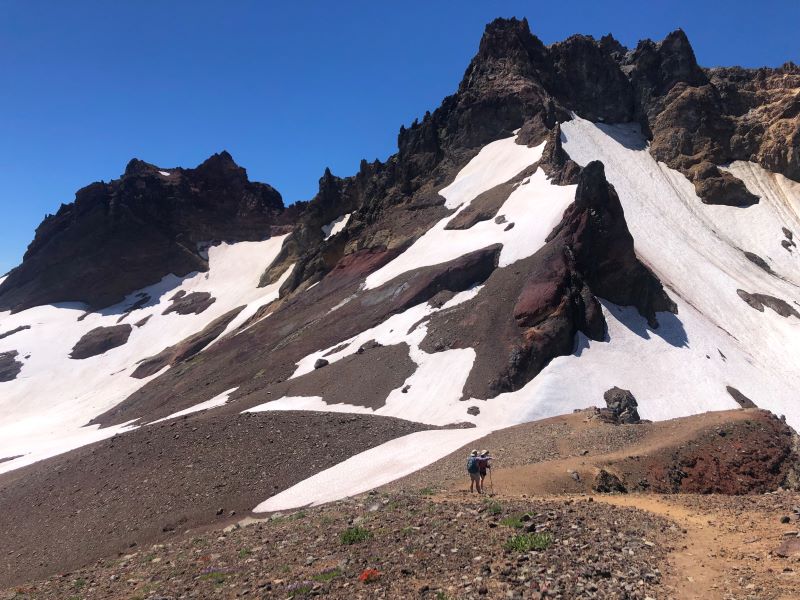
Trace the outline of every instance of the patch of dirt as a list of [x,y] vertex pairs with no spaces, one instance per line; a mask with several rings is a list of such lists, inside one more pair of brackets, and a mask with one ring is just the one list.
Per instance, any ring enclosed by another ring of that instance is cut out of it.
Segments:
[[17,360],[18,353],[16,350],[12,350],[0,353],[0,382],[6,382],[14,380],[22,369],[23,363]]
[[220,415],[218,409],[147,426],[5,474],[0,475],[0,529],[3,533],[0,585],[6,586],[74,569],[105,556],[137,550],[179,535],[190,528],[226,522],[232,511],[241,516],[266,499],[300,481],[369,448],[429,427],[388,417],[301,412]]
[[402,343],[389,346],[375,346],[314,370],[307,374],[269,387],[248,397],[248,402],[254,402],[260,397],[265,402],[287,396],[320,396],[328,404],[349,404],[374,409],[381,408],[391,391],[400,387],[406,379],[416,371],[417,365],[409,358],[409,345]]
[[30,329],[32,327],[29,325],[22,325],[24,326],[19,326],[13,329],[0,334],[0,340],[11,336],[12,335],[21,331]]
[[632,494],[623,496],[595,496],[595,500],[618,507],[635,508],[673,521],[683,533],[683,538],[670,553],[664,579],[664,587],[669,597],[693,600],[721,600],[745,598],[756,600],[788,600],[800,597],[799,558],[782,551],[788,541],[799,540],[796,513],[787,524],[781,522],[782,518],[792,514],[800,499],[797,493],[781,492],[762,496],[677,495],[665,496]]
[[69,356],[72,359],[78,360],[88,358],[102,354],[114,348],[124,345],[127,341],[133,328],[128,324],[121,324],[112,326],[102,327],[98,327],[86,333],[74,346]]
[[760,312],[764,312],[765,307],[770,308],[779,315],[786,318],[792,316],[800,319],[800,313],[785,301],[767,294],[757,293],[750,293],[737,288],[737,293],[741,299],[753,308]]
[[174,312],[181,315],[194,314],[199,314],[205,311],[216,299],[211,296],[209,292],[194,292],[187,294],[182,289],[171,298],[171,304],[161,313],[164,315]]

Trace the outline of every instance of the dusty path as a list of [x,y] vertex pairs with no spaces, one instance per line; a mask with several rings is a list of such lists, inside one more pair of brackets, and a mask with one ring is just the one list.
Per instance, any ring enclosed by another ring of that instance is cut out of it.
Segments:
[[708,517],[656,497],[650,496],[632,495],[628,496],[598,496],[596,500],[619,506],[628,506],[666,517],[676,522],[685,532],[682,544],[673,550],[669,556],[670,570],[665,581],[665,587],[669,588],[677,598],[695,599],[723,599],[726,580],[733,565],[723,557],[730,549],[731,537],[721,534],[719,526],[710,526]]
[[770,497],[744,498],[729,497],[671,496],[632,494],[628,495],[594,495],[594,500],[608,504],[639,509],[672,520],[682,530],[683,536],[668,555],[669,570],[665,574],[664,584],[670,598],[708,600],[751,599],[768,600],[787,600],[800,598],[800,555],[782,556],[778,550],[788,533],[797,532],[798,522],[780,524],[780,518],[789,504],[797,503],[796,494],[785,494],[774,503]]

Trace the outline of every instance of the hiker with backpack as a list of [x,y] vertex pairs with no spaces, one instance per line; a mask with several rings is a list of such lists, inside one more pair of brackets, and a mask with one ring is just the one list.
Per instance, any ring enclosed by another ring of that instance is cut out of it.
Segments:
[[488,463],[493,457],[489,456],[489,450],[482,450],[478,458],[478,465],[480,480],[480,485],[481,489],[484,489],[484,481],[488,471],[492,466]]
[[470,454],[467,460],[467,471],[470,477],[470,493],[473,493],[474,489],[477,488],[477,493],[482,493],[478,451],[474,449]]

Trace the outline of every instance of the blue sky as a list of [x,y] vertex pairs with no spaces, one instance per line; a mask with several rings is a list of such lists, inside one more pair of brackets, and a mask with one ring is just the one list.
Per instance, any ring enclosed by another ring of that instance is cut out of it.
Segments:
[[788,60],[800,62],[800,2],[792,0],[754,2],[569,0],[514,2],[407,0],[403,2],[331,1],[284,2],[176,0],[70,0],[0,0],[0,274],[17,264],[42,217],[73,199],[75,190],[91,182],[118,177],[133,156],[163,166],[194,166],[214,152],[227,148],[253,179],[269,182],[283,194],[286,203],[310,198],[326,165],[339,175],[353,174],[361,158],[385,158],[394,152],[398,127],[435,108],[444,96],[453,92],[476,49],[485,23],[498,16],[526,16],[535,34],[548,44],[578,32],[599,36],[610,32],[628,47],[645,37],[658,39],[679,26],[687,32],[702,65],[776,66]]

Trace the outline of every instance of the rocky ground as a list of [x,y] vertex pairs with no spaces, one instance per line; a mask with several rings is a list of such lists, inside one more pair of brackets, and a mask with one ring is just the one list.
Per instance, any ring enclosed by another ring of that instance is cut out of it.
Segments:
[[[634,598],[771,599],[800,598],[800,494],[776,486],[772,477],[781,472],[790,486],[793,475],[785,461],[772,473],[749,460],[764,452],[762,436],[781,430],[780,420],[759,409],[719,412],[665,422],[615,425],[598,418],[599,411],[592,409],[498,431],[474,444],[491,449],[496,460],[485,496],[467,493],[463,449],[406,478],[356,498],[285,514],[257,515],[248,512],[265,495],[242,479],[226,477],[209,488],[214,461],[195,456],[190,468],[179,454],[192,446],[191,435],[209,435],[203,420],[184,420],[144,429],[148,438],[168,432],[177,440],[172,457],[161,459],[161,468],[123,482],[108,478],[119,460],[152,465],[145,439],[132,458],[133,446],[102,454],[111,460],[100,478],[91,448],[72,464],[57,458],[47,471],[34,467],[6,475],[0,493],[6,545],[2,599],[10,598],[138,598],[142,600],[190,598],[299,598],[313,596],[336,598]],[[687,462],[715,464],[713,482],[730,480],[757,492],[746,495],[656,494],[632,483]],[[228,462],[243,469],[250,452],[268,461],[272,455],[240,444],[252,434],[249,428],[265,428],[264,444],[290,429],[292,414],[240,416],[241,422],[223,423],[220,448]],[[308,435],[308,445],[327,445],[324,462],[342,456],[339,441],[399,434],[400,421],[365,417],[318,415],[341,434],[321,440]],[[303,477],[302,468],[320,468],[286,456],[287,468],[273,474],[274,484],[282,488]],[[604,468],[635,493],[597,494],[595,475]],[[34,484],[58,491],[26,507],[24,490]],[[191,519],[173,519],[178,501],[175,490],[195,508]],[[91,476],[77,481],[74,472],[84,470]],[[760,494],[762,484],[779,491]],[[118,529],[128,537],[106,536]],[[758,478],[742,477],[742,467]],[[118,446],[124,437],[106,442]],[[256,471],[270,473],[258,462]]]
[[662,572],[670,545],[680,538],[680,530],[666,519],[629,508],[619,508],[585,499],[575,500],[471,497],[462,493],[434,495],[425,489],[407,493],[367,495],[321,507],[272,517],[246,526],[188,536],[178,541],[141,548],[41,582],[8,590],[1,598],[299,598],[315,596],[334,598],[644,598],[662,596]]
[[0,586],[11,585],[76,568],[91,561],[179,537],[186,529],[208,526],[224,526],[234,516],[244,514],[271,495],[375,445],[429,427],[396,419],[363,415],[282,412],[224,416],[202,413],[147,426],[0,476]]

